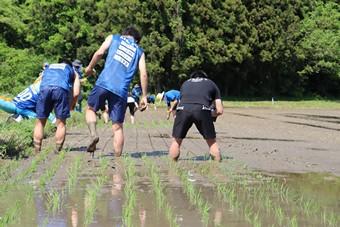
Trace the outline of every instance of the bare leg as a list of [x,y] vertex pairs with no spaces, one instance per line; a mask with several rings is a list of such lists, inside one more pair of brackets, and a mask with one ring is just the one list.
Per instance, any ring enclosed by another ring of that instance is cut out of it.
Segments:
[[99,138],[97,134],[96,127],[96,115],[95,111],[94,111],[89,107],[87,107],[86,112],[86,121],[90,132],[91,138],[90,144],[89,145],[87,149],[87,152],[91,152],[93,157],[94,152],[96,149],[96,145],[99,141]]
[[216,162],[217,161],[221,161],[221,156],[218,145],[216,141],[216,139],[207,139],[206,141],[209,147],[210,154]]
[[123,124],[121,123],[114,123],[112,124],[113,136],[113,144],[114,152],[116,157],[120,157],[122,154],[122,152],[124,144],[124,137]]
[[36,154],[40,152],[41,150],[41,146],[43,138],[45,124],[47,119],[37,119],[36,122],[34,130],[33,138],[34,140],[34,144],[35,152]]
[[180,155],[180,147],[183,139],[177,138],[173,138],[173,139],[172,143],[169,149],[169,156],[175,161],[177,161]]
[[105,124],[107,124],[109,120],[109,115],[107,111],[103,111],[102,116]]
[[135,120],[134,116],[132,115],[130,116],[131,120],[131,124],[134,124]]
[[55,153],[59,153],[61,150],[62,149],[65,138],[66,132],[66,119],[57,119],[56,122],[57,128],[55,136],[56,148]]

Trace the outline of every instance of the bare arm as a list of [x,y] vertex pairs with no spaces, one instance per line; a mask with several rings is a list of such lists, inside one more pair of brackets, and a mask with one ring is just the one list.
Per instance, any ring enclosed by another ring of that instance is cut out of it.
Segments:
[[90,76],[91,74],[92,76],[93,70],[98,61],[102,58],[106,51],[110,46],[112,39],[112,35],[111,35],[107,37],[100,47],[94,54],[88,66],[86,67],[85,72],[85,73]]
[[142,109],[146,108],[147,104],[147,96],[148,78],[147,71],[146,69],[145,54],[143,53],[139,61],[139,69],[140,77],[142,92],[142,98],[140,102],[141,109]]
[[223,114],[223,106],[222,101],[221,99],[217,99],[214,101],[216,110],[215,111],[215,115],[218,116]]
[[78,97],[80,93],[80,81],[79,76],[77,72],[75,72],[75,77],[73,85],[73,99],[71,105],[71,110],[73,110],[77,102]]

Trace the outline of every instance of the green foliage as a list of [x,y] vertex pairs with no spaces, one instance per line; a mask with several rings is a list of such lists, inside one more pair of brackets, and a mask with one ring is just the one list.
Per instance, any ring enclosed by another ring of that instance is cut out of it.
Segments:
[[[43,61],[57,61],[60,57],[77,58],[83,61],[86,66],[93,54],[108,35],[121,32],[127,25],[134,25],[142,31],[143,37],[140,45],[145,49],[149,79],[149,91],[156,92],[179,87],[194,69],[204,69],[219,86],[223,95],[244,96],[265,96],[270,97],[279,95],[299,97],[305,95],[339,95],[340,78],[339,67],[339,5],[336,1],[282,0],[199,0],[195,1],[169,0],[160,1],[156,0],[145,1],[133,0],[120,1],[116,0],[55,0],[49,1],[29,0],[17,1],[3,0],[0,12],[0,65],[2,69],[0,73],[0,92],[15,94],[30,83],[38,74]],[[96,68],[99,73],[102,68],[105,60],[101,60]],[[92,86],[93,81],[85,86],[85,95]],[[136,76],[134,83],[139,80]]]
[[0,42],[0,86],[0,93],[8,93],[14,95],[21,91],[33,82],[38,76],[42,65],[45,59],[42,55],[32,55],[29,49],[17,49],[11,48]]

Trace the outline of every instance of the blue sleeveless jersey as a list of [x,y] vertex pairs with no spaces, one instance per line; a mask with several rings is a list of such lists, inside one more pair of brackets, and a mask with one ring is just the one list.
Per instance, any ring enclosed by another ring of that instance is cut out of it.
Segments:
[[164,95],[164,100],[167,104],[169,107],[170,103],[171,102],[172,102],[176,100],[178,101],[180,98],[180,91],[176,90],[171,90],[167,92]]
[[35,111],[39,90],[40,92],[41,77],[39,77],[34,83],[17,95],[12,101],[15,104],[17,108],[21,109],[25,109],[34,110],[35,113]]
[[113,35],[111,44],[109,49],[104,68],[99,77],[96,83],[96,85],[108,90],[117,95],[125,99],[127,98],[128,91],[129,85],[138,67],[139,60],[143,52],[142,48],[140,48],[134,40],[123,36],[117,35]]
[[59,63],[61,64],[50,64],[48,68],[45,69],[43,73],[42,80],[40,88],[41,90],[49,86],[53,86],[60,87],[68,91],[71,90],[73,84],[74,78],[74,72],[73,68],[69,65],[64,63]]

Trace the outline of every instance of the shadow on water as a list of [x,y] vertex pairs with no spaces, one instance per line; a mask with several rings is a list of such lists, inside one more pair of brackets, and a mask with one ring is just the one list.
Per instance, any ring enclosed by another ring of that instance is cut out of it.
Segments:
[[[196,161],[206,161],[213,160],[211,156],[212,155],[207,154],[205,155],[199,155],[197,156],[195,155],[191,157],[181,157],[185,155],[182,155],[179,159],[179,161],[183,160],[184,161],[189,161],[187,160]],[[233,159],[233,157],[225,155],[222,155],[222,161],[224,160]]]
[[156,151],[142,152],[130,152],[126,155],[129,155],[134,158],[142,158],[143,156],[152,157],[157,157],[166,156],[168,155],[168,151],[163,150],[163,152],[161,149],[160,151]]
[[252,137],[235,137],[221,136],[217,137],[220,138],[232,139],[239,140],[253,140],[266,141],[270,141],[287,142],[304,142],[304,140],[300,140],[286,139],[269,138]]
[[248,117],[260,119],[268,119],[268,118],[257,116],[252,115],[248,114],[237,113],[231,112],[227,112],[230,114],[240,116]]
[[282,121],[286,123],[299,125],[308,126],[312,127],[317,128],[325,129],[335,131],[340,131],[340,129],[336,128],[333,128],[319,125],[304,123],[298,122],[284,121]]
[[323,122],[333,123],[340,124],[340,117],[334,116],[317,115],[309,114],[283,114],[283,116],[293,118],[303,119],[308,120],[313,120]]
[[70,151],[83,152],[85,152],[87,151],[87,146],[80,146],[78,147],[74,147],[70,148],[69,152]]

